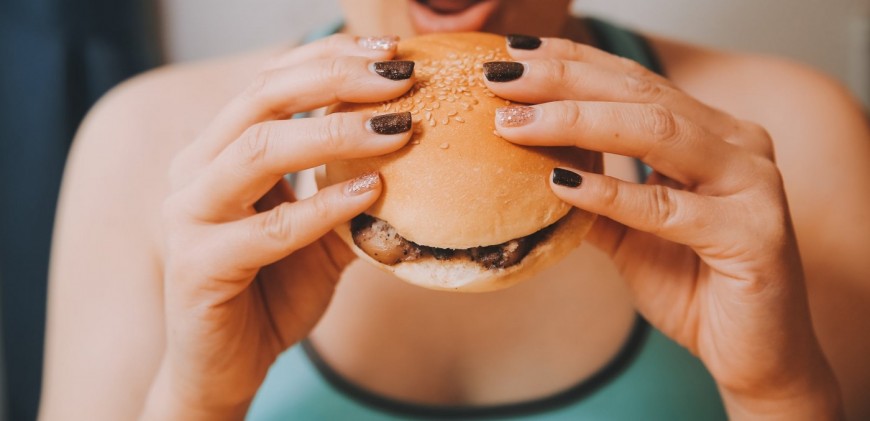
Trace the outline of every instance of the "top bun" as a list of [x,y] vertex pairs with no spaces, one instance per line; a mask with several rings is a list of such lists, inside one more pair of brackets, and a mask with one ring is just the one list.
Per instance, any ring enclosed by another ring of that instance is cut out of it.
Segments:
[[534,233],[564,217],[572,208],[554,195],[548,185],[548,177],[554,167],[568,167],[597,172],[601,171],[601,154],[571,147],[541,148],[517,146],[499,137],[495,130],[495,109],[512,104],[488,90],[482,80],[482,64],[489,61],[508,60],[504,36],[480,33],[448,33],[422,36],[400,42],[395,60],[415,60],[416,85],[403,96],[385,103],[367,104],[342,103],[331,108],[329,112],[370,111],[373,115],[411,111],[414,123],[414,134],[411,141],[400,150],[384,156],[332,162],[326,165],[325,184],[334,184],[371,171],[381,172],[383,192],[378,201],[366,213],[390,223],[402,237],[420,245],[442,248],[461,249],[498,244]]

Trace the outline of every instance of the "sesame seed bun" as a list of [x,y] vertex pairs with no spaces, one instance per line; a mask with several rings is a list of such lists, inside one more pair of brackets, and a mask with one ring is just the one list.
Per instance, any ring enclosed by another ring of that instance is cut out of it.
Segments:
[[530,235],[552,225],[552,232],[517,264],[504,268],[488,269],[472,261],[423,259],[388,265],[378,262],[354,245],[348,226],[340,227],[339,233],[361,257],[415,284],[430,288],[466,291],[483,291],[506,287],[561,258],[578,245],[594,220],[594,215],[574,208],[558,199],[549,188],[548,179],[553,167],[569,167],[598,172],[602,170],[601,154],[574,148],[535,148],[518,146],[499,137],[495,130],[495,110],[511,103],[489,91],[482,82],[482,62],[510,59],[506,52],[504,36],[478,33],[428,34],[400,42],[395,60],[415,60],[416,85],[404,96],[385,103],[371,104],[337,104],[328,112],[367,111],[375,115],[407,111],[412,112],[414,133],[408,145],[393,153],[378,157],[333,162],[326,165],[318,184],[329,185],[372,171],[380,172],[384,186],[382,196],[366,213],[389,223],[403,238],[420,245],[448,249],[465,249],[499,244]]

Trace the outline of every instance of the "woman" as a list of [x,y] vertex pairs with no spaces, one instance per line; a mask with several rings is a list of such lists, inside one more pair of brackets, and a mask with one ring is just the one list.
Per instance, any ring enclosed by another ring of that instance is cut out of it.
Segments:
[[[451,1],[370,0],[344,2],[344,33],[289,50],[270,51],[155,71],[118,87],[95,108],[80,130],[64,186],[52,270],[43,419],[242,419],[278,355],[307,337],[311,356],[334,381],[365,396],[431,409],[459,406],[466,416],[478,408],[531,410],[515,403],[543,402],[620,364],[606,379],[613,385],[635,373],[649,345],[637,340],[636,311],[649,321],[670,356],[683,351],[665,344],[662,333],[698,357],[715,383],[700,391],[681,383],[679,371],[692,363],[687,356],[674,357],[678,364],[646,381],[665,390],[686,390],[686,399],[667,403],[663,414],[715,418],[716,404],[685,413],[678,410],[715,391],[731,418],[829,419],[845,413],[857,419],[870,414],[863,392],[869,388],[870,269],[860,254],[870,248],[868,181],[870,177],[870,132],[858,106],[841,87],[812,71],[774,59],[716,52],[657,38],[647,38],[668,78],[591,47],[607,41],[591,22],[569,16],[569,1]],[[389,38],[355,38],[366,35],[472,30],[538,35],[508,52],[525,66],[522,76],[511,82],[485,82],[493,92],[511,100],[536,103],[536,118],[524,127],[497,126],[504,139],[521,144],[574,145],[607,152],[608,177],[574,171],[583,183],[550,183],[554,193],[571,204],[602,214],[587,243],[554,269],[507,291],[478,295],[452,295],[411,287],[357,262],[329,229],[368,208],[381,191],[375,175],[324,190],[298,203],[280,175],[311,168],[335,156],[372,156],[401,148],[410,134],[380,135],[366,129],[366,116],[354,114],[287,121],[289,115],[317,109],[338,99],[365,102],[398,97],[414,83],[413,75],[391,81],[369,70],[370,62],[390,60],[396,48]],[[616,402],[641,402],[638,416],[655,417],[649,393],[617,395]],[[635,157],[656,170],[645,185],[636,182]],[[284,394],[268,383],[260,393],[303,403],[317,399]],[[561,405],[578,406],[609,391],[603,388]],[[290,405],[286,418],[332,415],[295,413]],[[641,352],[635,364],[618,356]],[[300,372],[290,370],[283,381],[295,382]]]

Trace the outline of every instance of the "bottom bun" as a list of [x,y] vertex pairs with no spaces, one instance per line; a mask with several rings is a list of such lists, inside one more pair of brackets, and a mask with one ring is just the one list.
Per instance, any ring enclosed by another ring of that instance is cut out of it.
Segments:
[[473,261],[465,260],[440,260],[429,258],[404,262],[393,265],[387,265],[379,262],[357,247],[352,238],[349,222],[335,228],[338,234],[360,258],[412,284],[431,289],[458,292],[485,292],[507,288],[528,278],[563,258],[574,249],[578,247],[594,222],[597,215],[574,208],[568,214],[553,224],[553,231],[544,239],[534,246],[519,263],[505,268],[488,269]]

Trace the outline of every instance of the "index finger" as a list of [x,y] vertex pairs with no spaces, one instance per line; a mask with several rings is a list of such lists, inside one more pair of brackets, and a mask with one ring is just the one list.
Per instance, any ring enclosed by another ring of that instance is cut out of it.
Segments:
[[[400,96],[414,85],[413,71],[414,63],[406,61],[390,61],[374,62],[362,57],[337,57],[316,60],[295,66],[275,69],[261,74],[246,90],[221,109],[213,121],[192,144],[177,156],[173,170],[176,185],[185,183],[199,170],[203,168],[251,126],[265,121],[286,119],[294,113],[314,109],[338,102],[377,102]],[[400,70],[385,75],[385,70]]]
[[575,146],[587,149],[634,157],[640,159],[665,175],[686,185],[714,183],[726,189],[732,188],[733,180],[743,177],[723,177],[726,173],[742,171],[744,155],[739,148],[721,140],[689,120],[657,104],[635,104],[600,102],[561,101],[530,106],[516,106],[500,108],[496,112],[496,126],[499,134],[508,140],[520,144],[536,146]]
[[359,37],[344,34],[335,34],[294,48],[276,56],[264,68],[273,69],[299,64],[307,61],[339,56],[361,56],[376,60],[385,60],[391,58],[395,53],[399,39],[396,35]]
[[540,38],[540,45],[533,49],[519,48],[515,47],[530,44],[520,42],[520,40],[537,38],[521,35],[507,35],[508,52],[515,60],[523,60],[541,58],[551,58],[588,63],[613,71],[627,74],[637,77],[644,77],[659,83],[673,86],[672,82],[666,78],[648,69],[636,61],[623,57],[617,56],[592,46],[560,38]]

